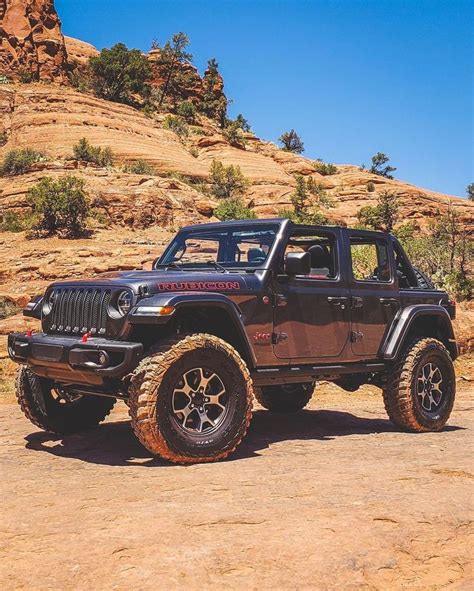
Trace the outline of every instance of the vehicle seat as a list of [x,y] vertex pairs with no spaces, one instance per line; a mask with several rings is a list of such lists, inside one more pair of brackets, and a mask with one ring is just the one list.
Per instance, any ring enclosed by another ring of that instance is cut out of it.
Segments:
[[247,256],[248,262],[253,264],[254,265],[258,265],[263,263],[266,259],[266,255],[264,251],[262,249],[258,248],[252,248],[248,250]]
[[328,277],[330,276],[331,261],[331,257],[329,252],[327,248],[319,244],[317,244],[310,247],[308,251],[311,257],[311,267],[310,274],[315,276]]

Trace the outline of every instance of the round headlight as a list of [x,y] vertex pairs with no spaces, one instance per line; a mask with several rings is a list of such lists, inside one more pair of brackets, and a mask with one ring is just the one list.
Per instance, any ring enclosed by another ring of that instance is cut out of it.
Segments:
[[119,295],[117,301],[117,309],[123,316],[127,315],[130,310],[132,302],[132,294],[128,291],[122,291]]
[[48,296],[44,298],[43,303],[42,309],[43,315],[47,316],[51,311],[55,300],[56,298],[56,294],[55,290],[52,290]]

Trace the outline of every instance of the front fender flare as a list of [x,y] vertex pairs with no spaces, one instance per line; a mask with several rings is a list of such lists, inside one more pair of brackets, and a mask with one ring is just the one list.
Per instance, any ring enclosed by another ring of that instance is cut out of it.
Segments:
[[[228,297],[219,293],[188,292],[184,294],[162,293],[140,300],[137,305],[131,310],[128,321],[132,324],[165,324],[170,321],[177,312],[184,309],[193,307],[200,308],[216,307],[225,310],[229,318],[242,341],[246,349],[249,358],[255,367],[256,361],[254,352],[245,329],[242,314],[237,305]],[[164,316],[156,315],[141,314],[137,312],[141,307],[159,307],[172,306],[175,310],[174,314]]]
[[443,339],[454,361],[458,355],[458,350],[450,317],[445,308],[436,305],[420,304],[416,304],[404,308],[395,319],[393,326],[382,348],[382,355],[385,360],[390,361],[396,359],[399,355],[403,345],[411,328],[419,317],[432,317],[434,322],[436,321],[443,334]]

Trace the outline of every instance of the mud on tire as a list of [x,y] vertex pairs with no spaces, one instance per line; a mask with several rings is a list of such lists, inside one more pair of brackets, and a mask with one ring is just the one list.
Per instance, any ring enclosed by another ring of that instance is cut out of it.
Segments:
[[407,347],[400,360],[388,374],[383,393],[385,407],[391,421],[397,426],[403,429],[416,432],[437,431],[443,428],[449,418],[454,404],[456,385],[453,363],[448,351],[440,341],[432,338],[421,338],[414,341]]
[[170,461],[181,463],[194,463],[215,461],[226,457],[235,450],[245,435],[251,419],[253,388],[249,372],[244,362],[236,350],[222,339],[209,334],[196,334],[184,337],[179,336],[162,343],[154,353],[142,360],[132,376],[130,390],[130,413],[133,430],[140,441],[150,452]]
[[116,402],[115,398],[92,396],[81,396],[74,400],[68,401],[56,393],[55,386],[52,381],[40,377],[35,374],[26,366],[21,366],[18,371],[16,383],[16,394],[17,400],[25,416],[36,426],[46,431],[61,434],[71,434],[98,425],[110,412]]
[[302,383],[298,384],[293,384],[274,386],[266,386],[255,389],[255,396],[259,403],[265,408],[271,411],[281,413],[287,413],[296,412],[304,408],[312,398],[315,385],[314,383]]

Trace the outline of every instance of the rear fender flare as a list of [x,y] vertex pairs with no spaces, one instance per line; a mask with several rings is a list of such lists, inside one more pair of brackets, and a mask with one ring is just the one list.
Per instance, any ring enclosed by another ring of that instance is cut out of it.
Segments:
[[416,321],[422,317],[431,317],[443,334],[443,340],[449,351],[454,361],[458,355],[458,350],[456,345],[454,332],[449,314],[443,307],[434,305],[420,304],[408,306],[403,309],[395,319],[393,326],[382,348],[382,355],[385,360],[389,361],[397,359],[408,336],[411,328],[413,327]]

